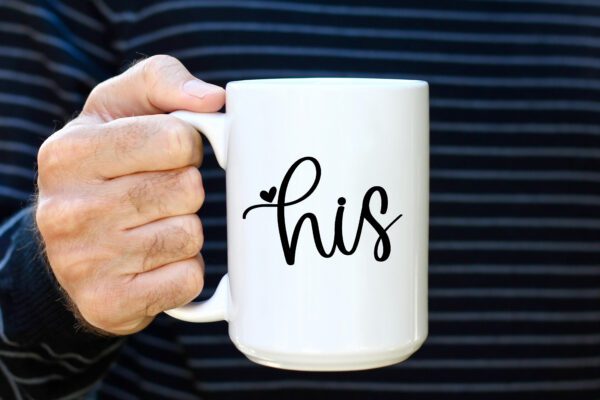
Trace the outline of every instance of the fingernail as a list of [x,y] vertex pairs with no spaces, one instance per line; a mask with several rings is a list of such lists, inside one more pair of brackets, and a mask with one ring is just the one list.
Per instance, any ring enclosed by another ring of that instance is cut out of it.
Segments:
[[182,88],[184,92],[192,96],[202,99],[208,95],[222,91],[222,88],[199,80],[190,80],[185,83]]

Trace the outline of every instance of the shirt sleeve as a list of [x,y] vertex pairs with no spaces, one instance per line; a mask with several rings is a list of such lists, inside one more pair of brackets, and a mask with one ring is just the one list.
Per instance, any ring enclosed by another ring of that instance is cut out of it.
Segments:
[[0,251],[3,255],[0,264],[0,368],[8,385],[1,386],[9,392],[0,394],[9,398],[21,396],[37,399],[50,399],[81,395],[92,387],[104,374],[116,355],[123,339],[114,337],[103,337],[79,328],[77,322],[67,306],[55,278],[41,255],[33,218],[33,208],[26,208],[7,221],[0,229]]
[[32,399],[78,398],[89,391],[102,377],[117,353],[123,338],[103,337],[79,328],[76,319],[66,305],[60,289],[41,252],[31,204],[35,178],[35,164],[37,151],[42,142],[81,108],[87,94],[99,82],[115,74],[118,69],[116,57],[110,49],[111,32],[91,1],[46,1],[36,0],[16,1],[0,1],[0,222],[0,278],[0,398]]

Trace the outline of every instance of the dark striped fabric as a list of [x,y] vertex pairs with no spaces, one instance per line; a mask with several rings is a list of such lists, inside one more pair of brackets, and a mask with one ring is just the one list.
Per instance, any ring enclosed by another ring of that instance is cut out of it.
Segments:
[[[379,370],[345,373],[314,373],[283,371],[259,366],[247,361],[229,342],[226,323],[188,324],[162,316],[143,332],[127,339],[110,371],[94,393],[101,399],[455,399],[600,399],[600,0],[556,0],[358,1],[244,0],[104,1],[0,0],[0,204],[4,219],[23,208],[33,189],[35,152],[40,143],[78,109],[92,87],[142,56],[163,53],[178,57],[196,76],[220,85],[239,79],[306,76],[349,76],[423,79],[430,83],[431,116],[430,336],[421,350],[405,363]],[[2,398],[12,398],[12,389],[41,399],[50,382],[84,390],[91,376],[100,380],[101,372],[87,368],[79,375],[60,370],[36,377],[37,363],[57,362],[47,348],[20,348],[17,343],[11,354],[0,352],[0,376],[7,378]],[[206,288],[201,298],[209,296],[226,268],[225,180],[208,146],[202,171],[207,195],[201,214],[205,230]],[[23,228],[6,227],[0,233],[0,269],[14,257],[9,234]],[[110,344],[91,342],[89,349],[106,355]],[[31,368],[10,369],[16,356]],[[8,333],[13,321],[5,314],[3,327]],[[57,339],[72,340],[67,332]]]

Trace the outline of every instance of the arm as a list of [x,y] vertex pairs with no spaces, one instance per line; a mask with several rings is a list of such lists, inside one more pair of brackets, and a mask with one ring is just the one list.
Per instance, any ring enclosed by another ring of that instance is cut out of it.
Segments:
[[[0,3],[0,168],[0,398],[56,398],[85,391],[98,380],[113,359],[122,339],[95,334],[80,328],[45,260],[33,218],[33,209],[25,207],[32,197],[37,149],[45,137],[52,132],[57,121],[65,120],[73,111],[81,108],[86,94],[96,82],[109,76],[114,67],[108,52],[98,54],[93,44],[102,40],[104,33],[99,19],[94,23],[94,14],[87,2],[63,2],[60,10],[41,1],[9,1]],[[73,13],[84,13],[89,16],[83,25]]]
[[[33,183],[20,178],[33,168],[37,148],[60,113],[69,114],[81,107],[84,96],[96,82],[103,79],[97,54],[81,54],[81,48],[55,54],[30,28],[41,24],[35,19],[51,8],[31,2],[4,2],[0,7],[1,22],[13,23],[12,30],[25,32],[20,40],[7,36],[0,60],[0,94],[9,99],[0,108],[0,149],[9,161],[13,155],[19,168],[0,168],[0,211],[10,218],[0,230],[0,398],[72,398],[81,395],[103,376],[122,340],[116,337],[140,331],[162,310],[180,305],[196,297],[202,286],[202,261],[198,254],[203,238],[196,212],[202,200],[201,180],[196,168],[202,157],[200,138],[194,129],[167,115],[154,115],[178,109],[213,112],[223,105],[224,91],[195,79],[176,60],[165,57],[150,58],[127,72],[94,88],[80,116],[46,140],[39,154],[39,199],[37,207],[14,214],[29,199]],[[64,26],[60,23],[54,35],[64,34]],[[91,2],[70,2],[73,8]],[[94,33],[84,38],[89,43]],[[58,11],[49,20],[55,21]]]
[[111,363],[123,339],[115,337],[102,336],[77,328],[78,324],[66,304],[59,287],[39,252],[40,248],[33,220],[33,209],[26,208],[9,219],[0,229],[2,261],[0,265],[0,359],[2,398],[19,398],[26,395],[36,399],[57,398],[69,395],[77,395],[90,389]]

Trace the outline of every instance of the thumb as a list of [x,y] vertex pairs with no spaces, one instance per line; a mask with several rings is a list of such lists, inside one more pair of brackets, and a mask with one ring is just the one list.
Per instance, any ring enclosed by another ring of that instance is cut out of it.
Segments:
[[173,57],[164,55],[157,55],[141,61],[123,73],[99,84],[93,89],[86,102],[82,111],[82,115],[92,115],[106,121],[129,116],[154,114],[170,112],[180,109],[199,112],[211,112],[218,111],[225,103],[225,92],[223,88],[202,81],[194,77],[183,65],[180,61]]

